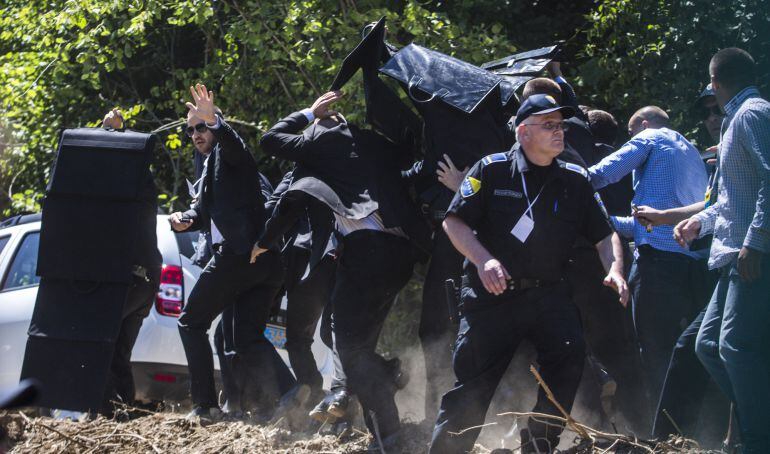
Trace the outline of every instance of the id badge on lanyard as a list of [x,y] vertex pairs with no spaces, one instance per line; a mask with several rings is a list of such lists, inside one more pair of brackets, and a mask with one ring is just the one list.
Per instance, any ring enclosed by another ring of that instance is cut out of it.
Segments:
[[520,241],[524,243],[534,229],[535,224],[533,216],[532,208],[537,201],[543,190],[545,183],[541,188],[534,200],[530,201],[528,194],[523,172],[519,171],[521,178],[523,192],[527,202],[527,208],[514,226],[510,233]]

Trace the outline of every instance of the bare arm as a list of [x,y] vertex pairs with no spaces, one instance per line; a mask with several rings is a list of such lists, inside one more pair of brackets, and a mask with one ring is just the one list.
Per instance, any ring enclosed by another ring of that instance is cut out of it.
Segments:
[[617,291],[620,297],[620,302],[625,308],[629,298],[629,292],[626,281],[623,277],[623,250],[621,241],[617,233],[613,233],[605,238],[595,245],[604,268],[607,274],[603,282],[605,286],[611,287]]
[[494,258],[484,246],[480,242],[470,227],[458,217],[449,213],[443,223],[443,227],[455,248],[476,266],[478,274],[486,290],[493,294],[498,295],[503,293],[507,287],[507,280],[511,278],[508,272],[498,260]]
[[691,205],[663,210],[658,210],[648,206],[639,206],[637,210],[633,215],[640,223],[646,227],[648,225],[656,226],[661,225],[675,225],[684,220],[704,210],[705,208],[705,201],[700,201]]

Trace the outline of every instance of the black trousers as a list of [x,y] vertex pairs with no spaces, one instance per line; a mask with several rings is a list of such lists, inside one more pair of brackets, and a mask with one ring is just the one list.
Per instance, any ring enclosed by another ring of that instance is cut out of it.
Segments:
[[705,399],[708,393],[711,377],[696,355],[695,351],[696,339],[706,311],[705,307],[681,335],[674,346],[659,401],[653,425],[653,436],[657,438],[666,438],[671,434],[678,434],[678,429],[671,423],[672,419],[688,438],[694,438],[699,435],[699,421],[708,430],[701,430],[714,435],[708,442],[713,443],[726,433],[729,417],[729,402],[726,397],[722,396]]
[[[652,422],[656,404],[662,389],[672,350],[680,336],[709,299],[716,283],[716,276],[708,270],[706,260],[697,260],[682,254],[658,250],[646,245],[638,247],[639,255],[632,266],[629,279],[632,295],[634,325],[639,346],[647,394],[649,421]],[[645,432],[650,431],[650,424]]]
[[640,410],[647,404],[644,399],[645,389],[640,379],[641,369],[631,313],[618,302],[618,294],[613,290],[603,285],[602,281],[606,274],[594,246],[586,242],[574,247],[567,271],[567,276],[572,289],[573,301],[580,311],[584,334],[587,345],[589,369],[594,373],[583,377],[584,382],[579,391],[578,401],[585,400],[591,408],[600,408],[601,385],[606,378],[600,370],[605,370],[619,386],[613,402],[625,421],[633,428],[649,425],[648,415]]
[[333,326],[333,305],[331,300],[324,309],[321,320],[320,336],[325,345],[331,349],[333,357],[333,365],[334,369],[330,387],[331,391],[335,392],[347,387],[347,378],[344,371],[334,339]]
[[446,279],[453,279],[459,286],[463,263],[463,257],[454,247],[441,226],[437,226],[434,235],[432,255],[426,274],[423,287],[422,308],[418,334],[420,338],[424,356],[426,371],[426,385],[425,412],[426,420],[435,420],[442,392],[450,388],[453,382],[451,346],[457,333],[450,330],[448,303],[446,299],[445,286]]
[[214,347],[219,360],[221,378],[223,387],[224,399],[228,404],[230,411],[237,411],[241,409],[240,402],[240,392],[237,379],[234,375],[232,361],[234,353],[233,338],[233,309],[231,305],[222,311],[221,317],[214,334]]
[[119,333],[116,340],[114,352],[109,372],[104,401],[104,410],[109,411],[112,407],[111,400],[121,400],[126,403],[132,403],[135,399],[135,385],[130,362],[131,354],[144,319],[149,313],[158,290],[159,282],[159,271],[147,273],[147,279],[135,275],[123,310],[123,317]]
[[199,406],[214,407],[218,405],[213,374],[213,358],[207,332],[216,316],[226,308],[232,306],[232,366],[241,394],[241,404],[245,410],[255,408],[266,411],[270,411],[281,394],[281,377],[292,376],[272,345],[263,335],[272,304],[281,284],[282,271],[278,252],[269,251],[261,255],[254,264],[249,263],[249,254],[230,254],[226,247],[214,255],[200,276],[179,319],[179,330],[190,370],[191,393],[193,404]]
[[298,383],[307,384],[314,390],[321,391],[323,383],[323,379],[319,371],[311,349],[319,319],[331,298],[336,270],[336,260],[327,254],[303,279],[310,257],[310,250],[290,245],[284,253],[284,259],[286,268],[287,312],[286,339],[285,347],[288,353],[290,362]]
[[[526,290],[510,294],[510,300],[490,305],[465,308],[456,342],[453,363],[457,380],[454,387],[443,396],[429,452],[437,454],[465,453],[471,450],[480,432],[480,428],[468,430],[460,435],[453,434],[483,424],[491,400],[500,381],[522,340],[529,339],[536,348],[540,374],[553,392],[557,401],[570,411],[584,369],[585,347],[578,310],[572,302],[568,284],[561,283],[553,287]],[[554,449],[558,443],[561,428],[546,425],[529,419],[529,428],[532,437],[537,440],[540,450]],[[559,411],[547,398],[543,390],[539,389],[537,401],[533,411],[560,416]]]
[[414,261],[411,246],[408,240],[388,233],[370,230],[360,230],[350,234],[342,239],[342,250],[332,297],[334,307],[333,322],[335,341],[350,390],[357,395],[362,406],[367,427],[374,434],[374,426],[370,416],[370,411],[375,413],[381,437],[385,437],[401,429],[394,397],[396,390],[392,370],[383,357],[376,353],[377,342],[386,317],[398,293],[408,282],[412,274]]

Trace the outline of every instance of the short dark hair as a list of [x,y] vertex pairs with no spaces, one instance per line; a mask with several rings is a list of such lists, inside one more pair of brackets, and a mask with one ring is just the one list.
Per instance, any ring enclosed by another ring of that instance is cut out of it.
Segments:
[[536,94],[541,94],[550,95],[556,99],[557,103],[561,104],[561,98],[562,92],[560,86],[550,78],[535,78],[530,80],[524,85],[521,102],[525,101],[529,97]]
[[755,61],[749,53],[742,49],[733,47],[720,50],[712,57],[709,67],[711,74],[717,82],[728,90],[733,91],[738,91],[746,87],[756,83],[756,68]]
[[595,109],[589,111],[587,115],[589,128],[596,142],[610,145],[614,145],[616,139],[618,134],[618,123],[612,114],[603,110]]

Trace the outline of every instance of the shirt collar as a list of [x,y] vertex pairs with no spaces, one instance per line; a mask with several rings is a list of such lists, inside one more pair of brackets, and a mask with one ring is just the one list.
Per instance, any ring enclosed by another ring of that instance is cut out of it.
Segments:
[[[517,142],[513,147],[511,151],[513,153],[516,166],[520,172],[527,173],[531,170],[529,163],[519,142]],[[549,180],[560,177],[559,176],[558,172],[554,172],[555,168],[559,166],[556,157],[549,166],[548,179]]]
[[750,86],[745,88],[737,94],[726,104],[724,109],[726,114],[729,116],[733,116],[744,102],[745,101],[750,98],[759,97],[760,95],[758,89],[754,86]]

